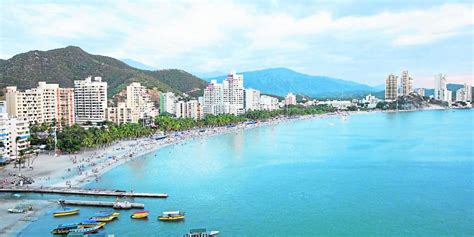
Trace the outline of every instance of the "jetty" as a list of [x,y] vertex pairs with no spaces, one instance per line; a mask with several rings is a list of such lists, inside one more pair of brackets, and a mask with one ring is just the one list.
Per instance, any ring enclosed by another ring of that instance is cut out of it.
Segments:
[[[114,204],[114,202],[100,201],[92,201],[74,200],[60,200],[61,203],[65,205],[78,206],[85,206],[104,207],[109,207],[113,208]],[[131,204],[131,208],[138,209],[144,209],[145,205],[141,203],[129,203]]]
[[23,193],[30,193],[49,194],[72,195],[100,196],[116,197],[143,198],[167,198],[169,194],[163,193],[149,193],[129,192],[121,190],[109,190],[87,189],[75,189],[53,188],[46,188],[30,187],[28,188],[0,188],[0,192]]

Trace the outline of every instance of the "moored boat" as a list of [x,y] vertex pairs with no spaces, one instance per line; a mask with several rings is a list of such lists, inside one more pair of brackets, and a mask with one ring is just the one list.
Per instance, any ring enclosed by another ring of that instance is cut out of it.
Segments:
[[69,233],[71,229],[75,229],[78,228],[78,224],[73,223],[71,224],[63,224],[59,225],[54,229],[50,232],[53,234],[67,234]]
[[136,219],[141,219],[148,218],[149,214],[149,212],[147,211],[138,211],[140,212],[136,212],[131,215],[131,218]]
[[17,205],[13,208],[8,209],[8,212],[13,213],[23,213],[27,211],[31,211],[33,209],[32,205],[28,204],[21,204]]
[[67,207],[63,208],[63,210],[57,211],[53,213],[53,216],[56,217],[60,217],[65,216],[74,215],[79,213],[79,209],[75,208],[70,208]]
[[189,233],[184,234],[183,237],[210,237],[217,236],[219,233],[219,231],[208,231],[204,228],[201,228],[197,229],[191,229],[189,232]]
[[98,231],[102,226],[97,225],[97,226],[85,228],[86,227],[81,227],[74,229],[72,229],[68,232],[71,233],[81,233],[85,234],[94,233],[98,232]]
[[184,220],[185,216],[185,213],[180,211],[169,211],[167,212],[163,212],[162,215],[158,216],[158,219],[161,221],[177,221]]
[[113,207],[115,209],[130,209],[132,208],[132,204],[130,202],[126,201],[121,201],[118,199],[114,202]]

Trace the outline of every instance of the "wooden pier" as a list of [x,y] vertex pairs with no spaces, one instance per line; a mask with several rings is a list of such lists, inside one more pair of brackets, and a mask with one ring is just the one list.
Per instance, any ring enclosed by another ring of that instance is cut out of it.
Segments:
[[72,189],[50,188],[42,188],[34,187],[36,188],[29,187],[31,188],[0,188],[0,192],[25,193],[31,193],[50,194],[73,195],[101,196],[118,197],[128,197],[132,198],[136,197],[141,198],[167,198],[169,194],[163,193],[147,193],[129,192],[118,190],[115,191],[109,190],[81,189]]
[[[74,200],[61,200],[61,203],[65,204],[63,205],[82,206],[86,206],[105,207],[113,207],[114,203],[115,202],[97,201],[92,201]],[[129,203],[131,204],[131,208],[138,209],[144,209],[145,205],[140,203]]]

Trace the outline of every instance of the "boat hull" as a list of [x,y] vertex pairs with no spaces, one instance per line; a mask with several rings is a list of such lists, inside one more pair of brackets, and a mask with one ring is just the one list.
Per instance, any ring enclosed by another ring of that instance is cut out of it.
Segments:
[[72,211],[67,211],[57,212],[53,213],[54,218],[55,217],[59,217],[66,216],[75,215],[79,213],[79,210],[70,210]]

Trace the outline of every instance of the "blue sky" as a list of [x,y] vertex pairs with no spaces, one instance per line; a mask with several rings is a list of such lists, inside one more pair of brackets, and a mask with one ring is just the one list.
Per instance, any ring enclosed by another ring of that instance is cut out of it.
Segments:
[[473,82],[473,70],[474,6],[468,1],[351,1],[347,0],[333,1],[162,1],[155,2],[139,1],[128,2],[88,1],[44,1],[24,2],[0,0],[0,58],[7,59],[18,53],[36,49],[45,50],[73,45],[78,46],[91,53],[121,58],[129,58],[157,68],[178,68],[193,72],[227,71],[231,69],[245,71],[276,67],[286,67],[313,75],[324,75],[374,85],[382,84],[389,73],[401,74],[402,69],[408,69],[415,80],[415,86],[432,87],[434,74],[446,73],[450,82]]

